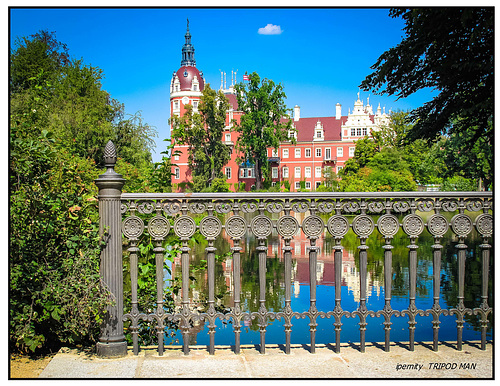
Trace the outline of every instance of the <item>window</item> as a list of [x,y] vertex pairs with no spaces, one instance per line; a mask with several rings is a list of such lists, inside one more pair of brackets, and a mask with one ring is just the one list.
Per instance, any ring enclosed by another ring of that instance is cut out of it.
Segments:
[[343,147],[337,147],[337,157],[343,157]]
[[349,157],[354,157],[355,153],[355,147],[349,147]]
[[175,179],[180,179],[180,170],[179,168],[175,168]]
[[283,167],[282,170],[282,174],[283,178],[288,178],[289,176],[289,171],[288,167]]
[[195,84],[193,86],[193,91],[198,91],[198,86],[199,85]]
[[362,129],[363,135],[364,136],[368,135],[367,134],[367,128],[364,128]]
[[300,182],[295,182],[295,189],[298,190],[300,189]]
[[305,157],[310,158],[311,156],[311,150],[310,148],[306,148],[305,151]]
[[227,179],[231,179],[231,169],[230,167],[226,167],[225,170],[225,174]]
[[179,108],[179,102],[180,101],[176,100],[174,102],[174,110],[178,110]]
[[248,169],[248,177],[251,178],[253,173],[252,172],[253,169]]
[[322,131],[320,130],[316,130],[316,138],[322,138]]
[[277,167],[273,167],[272,170],[272,178],[278,178],[278,169]]
[[331,148],[326,148],[325,151],[325,158],[326,160],[330,160],[331,158]]
[[295,167],[295,178],[300,178],[301,176],[301,168],[299,167]]
[[357,128],[356,130],[357,132],[357,136],[361,136],[361,128]]
[[289,149],[283,149],[283,158],[288,158],[289,156]]
[[271,152],[272,153],[272,157],[277,157],[279,156],[278,149],[274,149],[274,147]]
[[305,187],[307,189],[311,189],[311,182],[307,181],[306,180]]
[[296,148],[295,151],[295,158],[301,158],[301,150],[300,148]]
[[316,148],[316,157],[321,157],[322,155],[322,149],[320,148]]
[[288,136],[291,140],[292,138],[297,139],[297,134],[295,130],[291,130],[288,132]]
[[198,101],[193,101],[193,107],[194,109],[198,109]]
[[225,141],[229,142],[231,141],[231,137],[230,133],[226,133],[225,136]]
[[337,173],[341,171],[340,170],[344,169],[343,168],[343,166],[338,166],[337,169]]
[[351,136],[355,136],[356,135],[355,130],[353,127],[351,130]]
[[177,153],[175,156],[174,154],[174,160],[177,161],[181,158],[180,157]]
[[316,189],[322,184],[320,183],[322,182],[318,181],[316,183]]
[[174,89],[175,92],[181,91],[179,89],[179,84],[175,84]]
[[305,167],[305,176],[306,178],[311,177],[311,167]]
[[321,167],[315,167],[315,177],[321,177]]

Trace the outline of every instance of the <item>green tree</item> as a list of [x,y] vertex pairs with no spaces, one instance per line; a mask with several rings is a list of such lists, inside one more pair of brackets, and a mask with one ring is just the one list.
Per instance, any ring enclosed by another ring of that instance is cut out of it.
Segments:
[[240,134],[236,149],[243,154],[241,162],[248,161],[254,165],[256,181],[256,191],[263,188],[263,179],[267,179],[270,173],[268,161],[267,148],[277,149],[281,142],[290,140],[289,134],[292,129],[292,122],[288,119],[283,119],[288,113],[285,103],[286,96],[283,90],[283,86],[265,78],[261,79],[258,73],[254,72],[250,75],[248,84],[239,83],[234,85],[239,107],[244,112],[239,125],[235,128]]
[[193,191],[200,191],[211,185],[217,179],[224,177],[222,170],[230,158],[230,146],[223,143],[222,139],[226,124],[226,113],[229,108],[229,102],[223,92],[213,90],[208,83],[203,90],[198,109],[199,113],[194,112],[191,105],[186,105],[186,113],[181,117],[173,116],[170,121],[173,143],[188,145],[188,162],[193,174]]
[[383,53],[372,67],[375,71],[366,77],[360,86],[365,90],[372,90],[379,94],[396,95],[400,98],[404,98],[422,89],[431,88],[437,91],[437,95],[430,101],[411,112],[408,118],[414,124],[408,139],[424,138],[435,139],[445,134],[450,135],[468,132],[469,147],[481,140],[490,148],[493,144],[493,133],[494,61],[494,8],[432,8],[391,9],[390,17],[401,17],[405,22],[405,37],[398,45]]
[[[96,341],[106,306],[111,300],[99,280],[100,242],[97,191],[94,181],[102,172],[99,168],[101,150],[99,145],[110,139],[117,140],[116,133],[129,133],[120,137],[121,149],[131,149],[132,155],[125,152],[117,167],[126,169],[127,178],[134,170],[143,177],[137,185],[129,181],[127,191],[142,190],[148,186],[152,168],[147,152],[147,125],[132,119],[125,123],[119,115],[120,107],[101,87],[101,70],[70,60],[64,45],[57,42],[52,34],[42,33],[18,40],[19,44],[11,54],[10,82],[9,183],[9,347],[15,351],[57,350],[61,345],[90,344]],[[141,158],[132,152],[142,152]]]

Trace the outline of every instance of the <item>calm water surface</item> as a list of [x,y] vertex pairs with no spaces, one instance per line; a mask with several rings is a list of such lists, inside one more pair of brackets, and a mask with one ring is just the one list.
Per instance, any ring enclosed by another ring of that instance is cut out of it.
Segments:
[[[292,250],[292,261],[291,306],[293,311],[303,312],[308,310],[310,292],[308,252],[309,240],[300,232],[291,242]],[[284,308],[285,300],[283,241],[274,233],[267,241],[268,248],[266,268],[266,306],[268,310],[278,312]],[[342,241],[343,253],[341,293],[343,311],[355,311],[359,304],[359,240],[351,229]],[[332,310],[335,304],[335,273],[332,249],[334,241],[327,231],[317,242],[320,248],[316,273],[317,285],[317,310],[326,312]],[[384,306],[384,253],[382,247],[386,242],[376,229],[368,240],[367,309],[375,311],[382,310]],[[255,239],[251,237],[241,241],[241,306],[243,311],[257,311],[259,306],[259,291],[258,258]],[[409,302],[408,238],[401,229],[393,240],[392,309],[397,310],[408,309]],[[416,307],[424,311],[433,307],[433,237],[425,230],[418,238],[417,294]],[[458,291],[457,240],[450,230],[442,239],[442,259],[440,305],[444,310],[456,307]],[[224,235],[216,240],[215,292],[220,298],[217,303],[221,309],[234,306],[231,249],[232,241]],[[465,285],[465,306],[472,309],[481,304],[481,254],[479,246],[483,241],[474,230],[466,239],[467,251]],[[191,274],[194,278],[191,284],[190,299],[202,308],[206,305],[208,286],[205,270],[195,269]],[[334,318],[326,319],[319,317],[317,321],[316,343],[335,343]],[[302,319],[292,318],[291,343],[309,343],[309,318]],[[359,342],[359,317],[350,318],[342,317],[341,342]],[[384,342],[383,317],[367,317],[366,341]],[[270,321],[266,331],[266,343],[285,344],[284,323],[283,319]],[[432,316],[426,317],[417,316],[415,341],[433,341]],[[440,316],[439,340],[456,341],[456,316]],[[391,341],[408,341],[408,317],[398,317],[392,316]],[[215,344],[228,345],[234,344],[233,324],[217,321]],[[241,344],[258,344],[260,340],[259,328],[256,320],[243,324],[241,331]],[[479,316],[466,316],[463,332],[463,340],[481,340]],[[190,344],[209,344],[208,327],[202,323],[191,328]],[[191,267],[204,266],[206,241],[200,240],[191,250]],[[172,276],[180,280],[180,259],[176,259],[172,266]],[[490,272],[489,305],[493,305],[493,284]],[[172,343],[182,343],[182,335],[178,331]],[[487,338],[491,338],[492,328],[490,324]],[[298,221],[302,221],[304,214],[298,214]]]

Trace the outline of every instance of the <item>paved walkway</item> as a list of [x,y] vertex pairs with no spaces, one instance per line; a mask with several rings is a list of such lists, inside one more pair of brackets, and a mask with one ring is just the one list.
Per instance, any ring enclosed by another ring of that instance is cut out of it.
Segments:
[[405,343],[393,343],[390,352],[384,352],[382,344],[367,344],[366,353],[360,353],[357,345],[343,343],[340,354],[335,353],[332,346],[318,345],[315,354],[308,352],[308,346],[298,345],[293,346],[290,356],[284,353],[283,346],[273,345],[266,346],[266,352],[263,356],[254,345],[242,346],[241,354],[236,355],[229,346],[216,346],[215,355],[209,355],[206,346],[192,346],[190,355],[184,356],[180,346],[167,346],[164,355],[160,358],[155,349],[144,349],[135,357],[130,350],[127,356],[119,359],[104,359],[75,350],[61,349],[43,371],[39,378],[241,378],[487,378],[493,378],[493,351],[492,344],[488,344],[485,351],[480,350],[477,342],[464,344],[463,351],[457,351],[453,344],[443,343],[437,352],[432,351],[430,343],[416,343],[414,353],[410,352]]

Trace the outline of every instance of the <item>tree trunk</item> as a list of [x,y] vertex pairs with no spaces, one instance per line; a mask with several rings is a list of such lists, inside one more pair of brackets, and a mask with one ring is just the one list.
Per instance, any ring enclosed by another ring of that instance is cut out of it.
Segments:
[[255,174],[256,180],[255,184],[256,190],[261,190],[262,188],[262,167],[259,160],[257,159],[255,159]]

